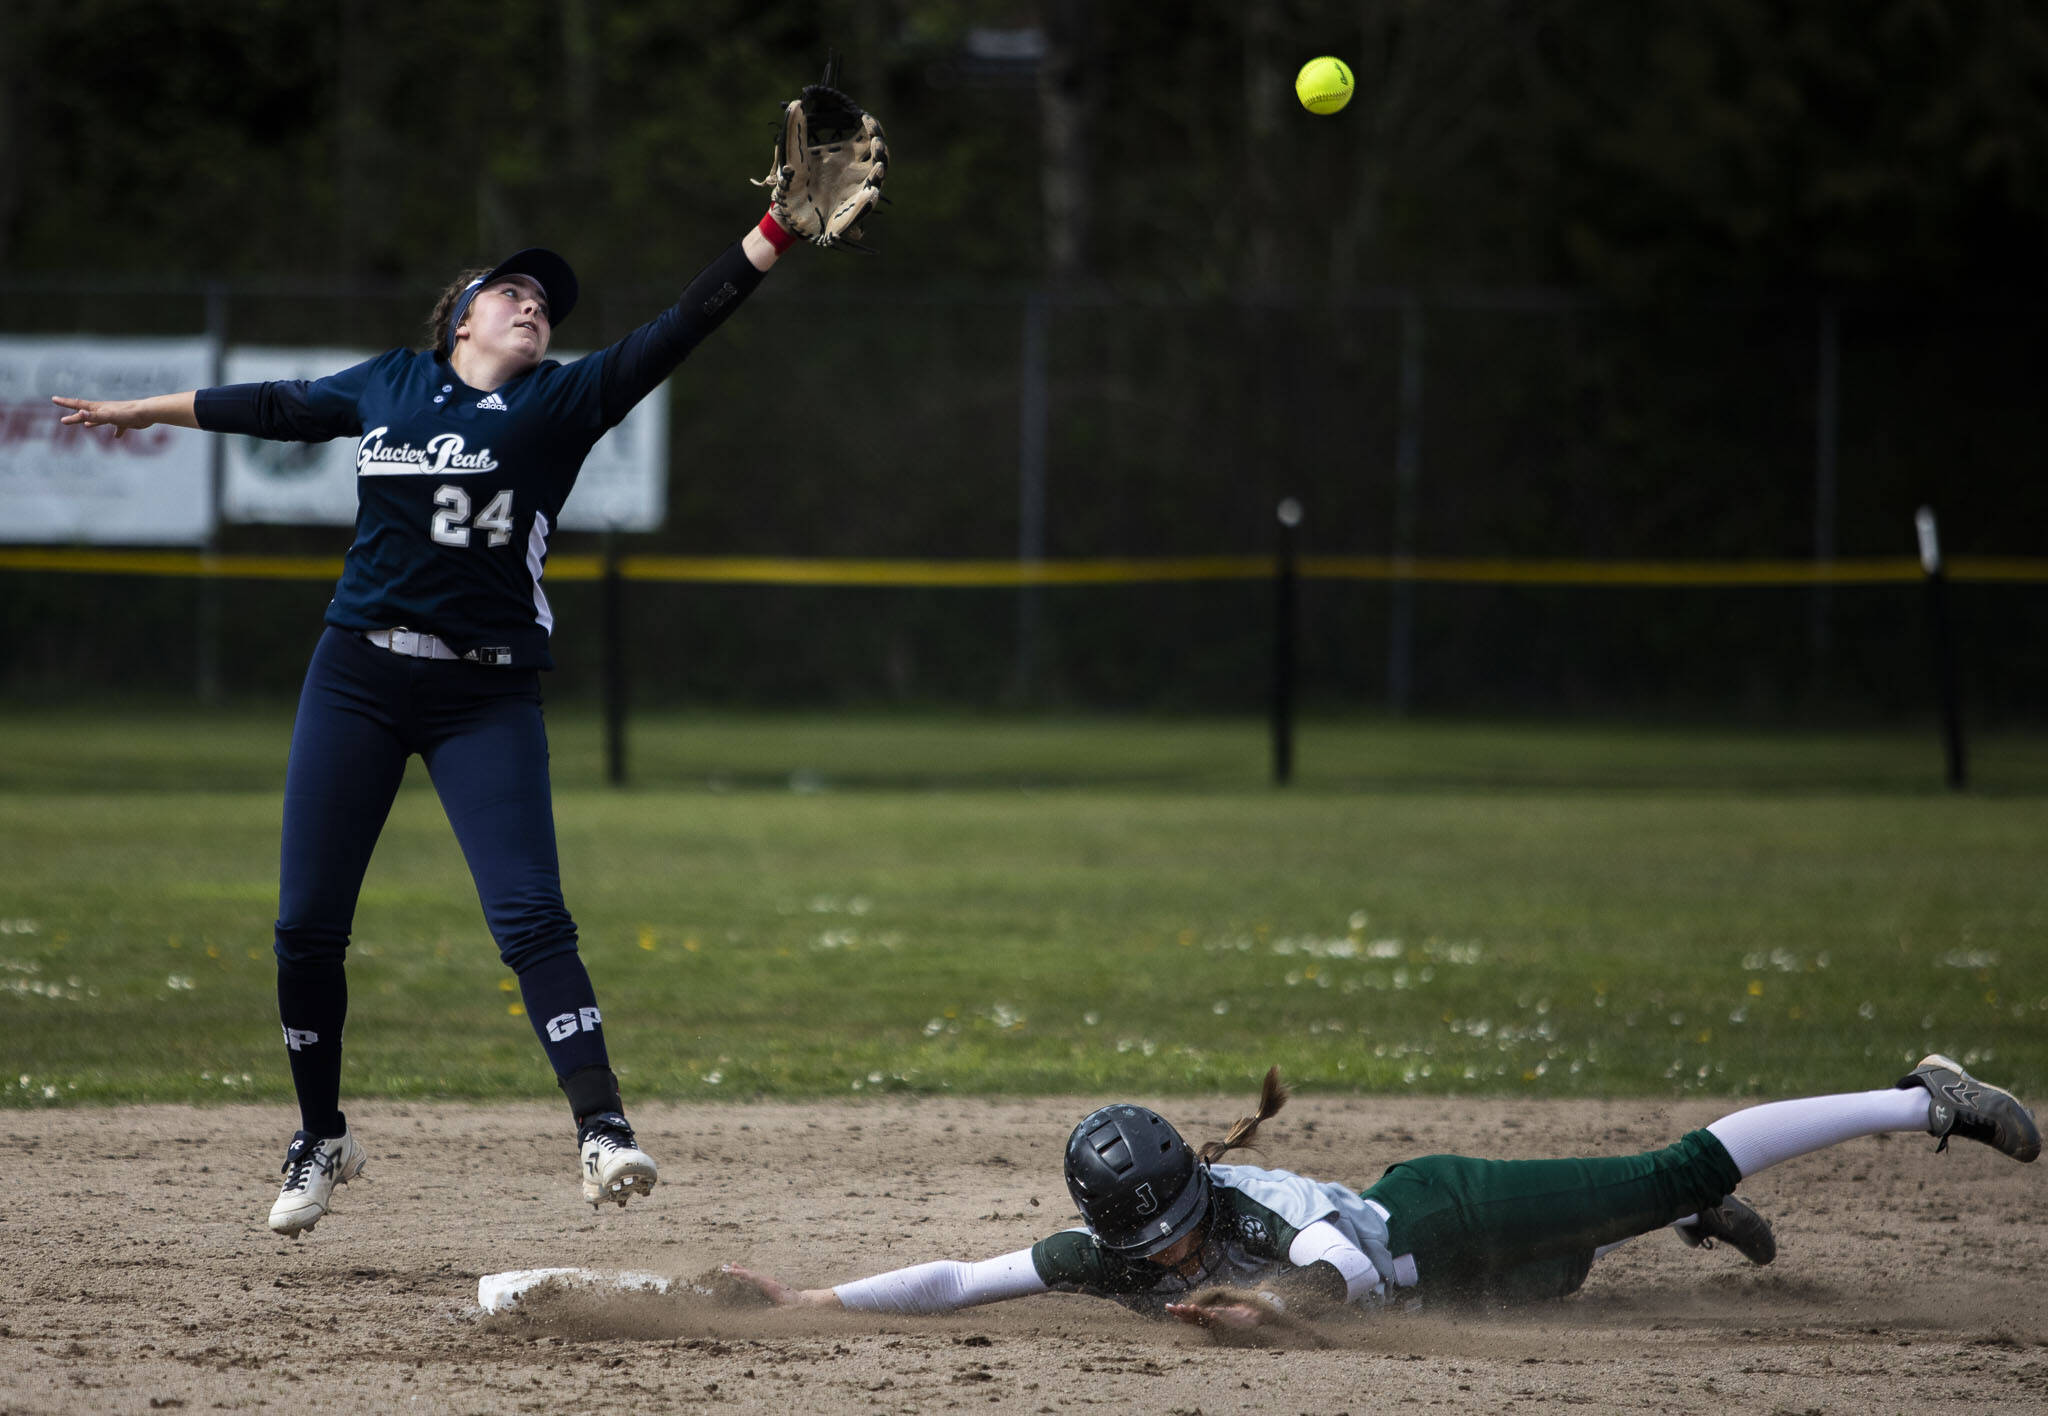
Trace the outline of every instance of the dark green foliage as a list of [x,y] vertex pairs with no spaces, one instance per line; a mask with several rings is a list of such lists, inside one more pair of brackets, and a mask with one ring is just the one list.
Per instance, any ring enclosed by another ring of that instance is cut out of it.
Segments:
[[[1815,479],[1821,328],[1832,310],[1840,336],[1838,486],[1825,530],[1837,556],[1906,556],[1914,508],[1935,505],[1950,554],[2035,555],[2048,517],[2041,254],[2048,246],[2048,13],[2015,0],[1640,5],[1613,0],[970,5],[962,0],[450,0],[442,4],[17,0],[0,19],[0,331],[188,334],[206,323],[196,279],[229,278],[232,339],[377,348],[411,337],[450,272],[535,240],[572,254],[588,296],[566,339],[588,349],[638,324],[756,213],[778,105],[840,48],[849,89],[886,121],[895,159],[873,261],[802,252],[674,381],[669,525],[630,549],[698,555],[1010,557],[1019,551],[1020,372],[1025,293],[1048,289],[1046,553],[1058,557],[1263,552],[1280,496],[1304,501],[1306,552],[1382,556],[1402,546],[1424,556],[1803,559],[1823,547]],[[1924,709],[1922,624],[1908,592],[1535,592],[1425,587],[1416,593],[1417,707],[1912,713]],[[1015,598],[990,592],[652,591],[637,605],[641,688],[655,701],[992,701],[1014,676]],[[1269,648],[1261,586],[1211,586],[1049,595],[1035,696],[1054,702],[1242,708],[1258,701]],[[0,683],[18,692],[150,675],[185,683],[189,594],[167,587],[134,622],[153,654],[118,645],[99,607],[122,587],[9,576]],[[2048,630],[2038,586],[1958,595],[1967,706],[2001,717],[2039,715]],[[1304,691],[1335,703],[1383,702],[1390,611],[1383,586],[1312,585]],[[288,692],[322,595],[309,585],[236,597],[237,691]],[[1420,470],[1412,502],[1397,496],[1403,300],[1421,300]],[[1336,118],[1311,118],[1291,98],[1294,67],[1320,52],[1351,56],[1359,94]],[[339,553],[338,531],[233,527],[223,549]],[[1044,27],[1043,64],[976,57],[975,29]],[[563,587],[564,667],[594,656],[593,612]],[[838,406],[858,370],[860,410],[805,446],[792,411]]]
[[[1075,102],[1084,208],[1080,275],[1199,292],[1262,286],[1349,288],[1398,281],[1562,282],[1621,292],[1740,287],[2038,287],[2038,252],[2048,231],[2048,16],[2020,3],[1632,5],[1610,0],[1243,4],[978,7],[935,0],[449,1],[428,5],[25,0],[5,22],[14,200],[0,204],[0,262],[17,271],[432,275],[524,240],[571,248],[599,283],[680,272],[755,205],[744,182],[765,167],[776,104],[814,76],[829,46],[847,51],[846,84],[886,121],[898,152],[885,281],[1031,280],[1045,268],[1039,69],[976,60],[970,31],[1047,24],[1046,74]],[[1312,120],[1292,103],[1293,68],[1322,51],[1353,55],[1360,93],[1337,119]]]

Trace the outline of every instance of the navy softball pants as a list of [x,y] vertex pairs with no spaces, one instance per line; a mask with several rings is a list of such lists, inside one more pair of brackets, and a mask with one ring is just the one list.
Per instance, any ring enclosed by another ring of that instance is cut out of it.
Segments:
[[505,963],[519,975],[529,1014],[559,1077],[606,1061],[598,1011],[577,950],[577,931],[561,894],[546,743],[537,672],[397,655],[332,625],[321,636],[308,669],[294,727],[284,800],[279,912],[275,932],[281,1015],[307,1129],[339,1135],[339,1045],[347,998],[342,966],[365,873],[411,755],[421,756],[466,859],[492,936]]
[[281,961],[339,962],[347,945],[361,884],[411,754],[422,757],[471,871],[490,931],[506,963],[517,970],[576,947],[576,929],[563,901],[553,823],[548,757],[537,672],[396,655],[330,625],[316,648],[303,688],[292,740],[285,792],[279,914],[275,948]]

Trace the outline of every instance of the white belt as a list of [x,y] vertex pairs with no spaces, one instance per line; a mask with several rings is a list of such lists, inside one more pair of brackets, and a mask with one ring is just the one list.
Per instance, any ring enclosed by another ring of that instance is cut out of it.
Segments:
[[[1414,1287],[1419,1281],[1419,1272],[1413,1253],[1394,1257],[1395,1270],[1394,1279],[1397,1285],[1403,1287]],[[1385,1222],[1391,1222],[1391,1212],[1381,1203],[1371,1198],[1362,1196],[1363,1202]]]
[[370,643],[394,653],[412,657],[442,660],[458,660],[462,657],[435,635],[417,632],[404,628],[365,631],[363,637]]

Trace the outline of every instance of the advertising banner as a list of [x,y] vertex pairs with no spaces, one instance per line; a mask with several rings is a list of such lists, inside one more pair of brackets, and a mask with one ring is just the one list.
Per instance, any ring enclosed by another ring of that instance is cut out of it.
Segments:
[[[343,438],[322,444],[294,444],[237,436],[227,438],[222,503],[224,519],[235,522],[353,525],[356,509],[356,440]],[[667,387],[664,382],[593,447],[563,511],[562,530],[657,530],[665,516],[667,453]],[[227,353],[225,383],[318,378],[371,358],[376,351],[299,348],[234,347]],[[567,363],[579,356],[565,352],[554,356]]]
[[207,338],[53,338],[0,336],[0,541],[39,544],[203,545],[213,529],[209,436],[192,430],[159,426],[115,438],[112,429],[65,427],[51,395],[96,399],[123,399],[191,390],[213,382],[214,344]]
[[[281,442],[240,435],[226,435],[221,505],[223,520],[234,523],[353,525],[356,513],[355,438],[340,438],[324,443]],[[313,380],[342,370],[373,356],[373,351],[313,348],[258,348],[231,345],[224,359],[223,383],[236,384],[291,379]]]

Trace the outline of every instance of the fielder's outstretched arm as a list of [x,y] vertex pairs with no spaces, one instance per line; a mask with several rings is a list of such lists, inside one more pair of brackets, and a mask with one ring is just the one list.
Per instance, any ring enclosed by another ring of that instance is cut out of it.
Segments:
[[128,431],[145,429],[160,424],[196,429],[200,427],[195,412],[195,391],[187,391],[132,400],[90,400],[54,395],[51,402],[70,410],[59,421],[65,425],[113,426],[117,440]]

